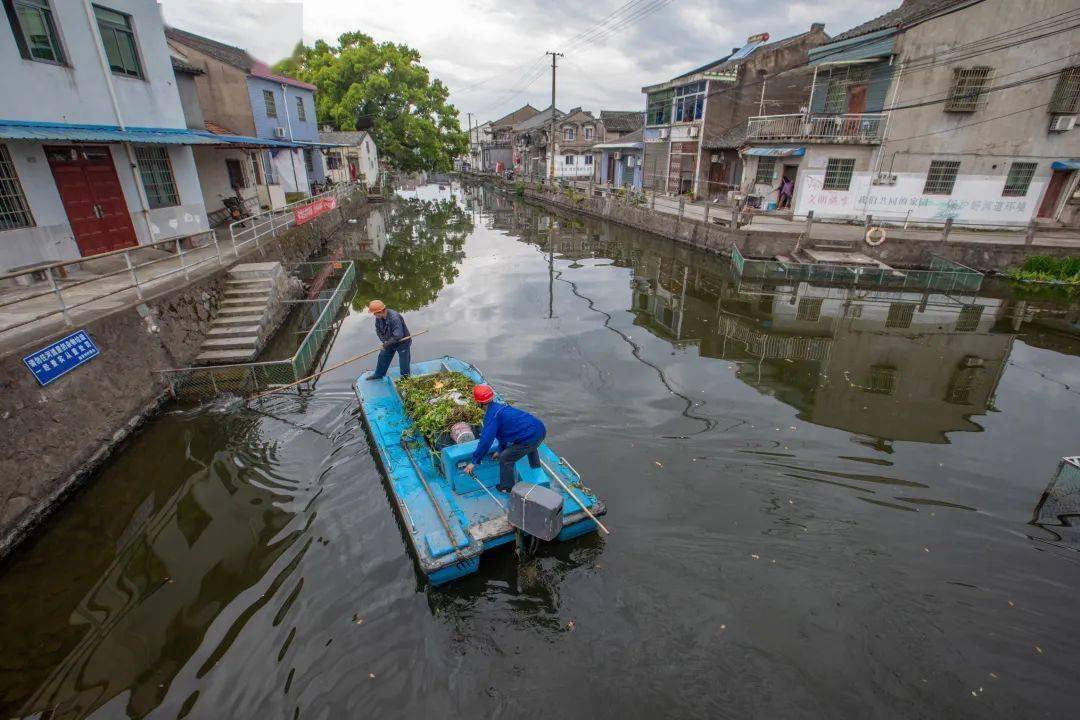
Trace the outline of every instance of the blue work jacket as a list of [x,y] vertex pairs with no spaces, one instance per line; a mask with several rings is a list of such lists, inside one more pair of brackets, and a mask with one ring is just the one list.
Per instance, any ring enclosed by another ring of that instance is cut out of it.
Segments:
[[493,443],[497,438],[501,450],[514,443],[529,443],[544,437],[546,429],[543,423],[537,418],[528,413],[507,405],[493,402],[488,405],[485,413],[482,432],[475,452],[472,457],[472,462],[477,465],[489,451]]
[[388,308],[386,318],[376,318],[376,332],[379,339],[385,344],[391,342],[390,347],[411,347],[411,338],[401,343],[402,338],[409,336],[409,331],[402,315],[394,310]]

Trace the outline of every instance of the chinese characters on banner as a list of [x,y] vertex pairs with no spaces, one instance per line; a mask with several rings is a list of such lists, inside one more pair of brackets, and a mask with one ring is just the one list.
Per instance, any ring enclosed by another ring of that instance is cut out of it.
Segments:
[[46,385],[61,376],[98,355],[100,351],[84,330],[79,330],[45,348],[23,358],[25,364],[42,386]]
[[294,211],[296,225],[302,225],[331,210],[337,207],[337,199],[334,195],[327,198],[323,198],[303,206],[297,207]]

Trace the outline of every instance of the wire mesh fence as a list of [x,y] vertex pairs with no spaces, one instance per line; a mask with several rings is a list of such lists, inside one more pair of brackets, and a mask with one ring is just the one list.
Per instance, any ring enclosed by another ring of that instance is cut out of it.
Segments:
[[868,286],[884,288],[915,290],[935,290],[945,292],[973,292],[980,289],[984,278],[982,273],[958,263],[936,256],[931,257],[928,269],[904,269],[885,266],[837,264],[825,263],[803,263],[777,260],[746,258],[733,244],[731,258],[732,267],[738,277],[743,279],[789,281],[810,281],[833,284]]
[[296,273],[309,289],[309,297],[302,302],[310,305],[314,319],[308,324],[303,337],[294,353],[288,358],[256,362],[219,365],[196,366],[159,371],[174,399],[197,400],[223,394],[247,395],[263,390],[293,383],[305,377],[315,362],[327,338],[333,331],[335,318],[349,297],[356,277],[355,265],[352,261],[302,262],[298,267]]

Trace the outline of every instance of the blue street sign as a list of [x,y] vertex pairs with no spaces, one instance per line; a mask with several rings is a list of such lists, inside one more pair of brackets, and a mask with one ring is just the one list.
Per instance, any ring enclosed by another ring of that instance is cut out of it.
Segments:
[[42,386],[46,385],[63,375],[98,355],[100,351],[84,330],[79,330],[45,348],[23,358],[24,362]]

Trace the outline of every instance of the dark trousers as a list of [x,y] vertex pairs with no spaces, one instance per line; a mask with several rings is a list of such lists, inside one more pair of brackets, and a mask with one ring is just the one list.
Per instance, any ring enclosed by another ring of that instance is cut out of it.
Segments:
[[400,345],[380,351],[374,376],[376,378],[380,378],[384,377],[391,364],[395,352],[398,356],[398,359],[401,377],[406,377],[410,375],[410,345]]
[[498,489],[509,493],[516,481],[514,467],[515,463],[523,457],[528,456],[530,466],[535,469],[541,467],[538,452],[538,448],[545,438],[546,433],[535,440],[523,443],[514,443],[499,451],[500,479]]

